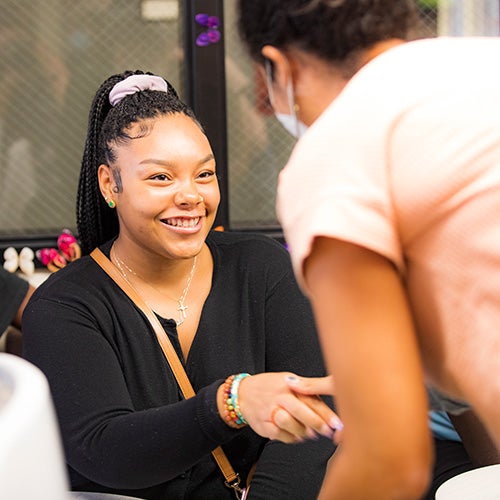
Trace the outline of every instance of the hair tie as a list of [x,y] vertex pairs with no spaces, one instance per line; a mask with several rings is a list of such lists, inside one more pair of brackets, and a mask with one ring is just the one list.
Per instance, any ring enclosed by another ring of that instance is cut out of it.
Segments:
[[112,106],[117,105],[125,96],[134,94],[134,93],[146,90],[153,90],[167,92],[168,90],[168,84],[164,79],[158,76],[152,75],[139,74],[137,75],[132,75],[117,83],[112,89],[109,94],[109,101]]

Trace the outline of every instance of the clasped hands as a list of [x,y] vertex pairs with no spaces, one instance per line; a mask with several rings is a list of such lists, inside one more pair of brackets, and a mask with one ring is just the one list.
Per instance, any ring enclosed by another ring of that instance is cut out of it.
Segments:
[[263,437],[288,443],[302,442],[307,439],[317,439],[319,434],[338,442],[343,425],[339,418],[318,395],[332,395],[334,389],[332,376],[314,378],[300,377],[288,372],[257,374],[242,380],[239,389],[239,403],[241,412],[253,430]]

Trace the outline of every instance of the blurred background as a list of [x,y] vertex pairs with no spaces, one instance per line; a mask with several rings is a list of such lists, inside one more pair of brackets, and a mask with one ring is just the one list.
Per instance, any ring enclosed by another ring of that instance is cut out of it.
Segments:
[[[192,106],[205,126],[216,156],[221,183],[223,201],[217,223],[228,229],[251,230],[280,234],[274,207],[277,176],[289,155],[295,141],[277,122],[267,103],[266,91],[240,43],[236,30],[235,0],[0,0],[0,248],[29,244],[33,248],[50,244],[65,227],[75,231],[75,197],[90,100],[100,83],[110,75],[128,69],[148,70],[164,77],[174,85],[183,99]],[[418,0],[418,6],[422,21],[419,36],[499,35],[499,0]],[[200,45],[200,37],[210,29],[196,22],[195,17],[199,12],[219,17],[220,41]]]

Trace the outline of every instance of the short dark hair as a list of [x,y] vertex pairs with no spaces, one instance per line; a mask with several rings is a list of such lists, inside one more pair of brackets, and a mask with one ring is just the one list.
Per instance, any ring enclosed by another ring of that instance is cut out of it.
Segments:
[[[124,72],[110,77],[102,83],[95,95],[90,109],[86,142],[82,161],[78,188],[76,214],[78,233],[83,255],[89,253],[97,246],[118,235],[119,227],[116,212],[108,207],[100,194],[97,174],[99,165],[104,164],[112,165],[116,157],[114,147],[118,144],[123,144],[135,138],[145,136],[151,128],[147,123],[148,120],[171,114],[181,113],[191,118],[202,128],[192,110],[180,100],[174,87],[167,81],[168,91],[146,90],[125,96],[118,104],[112,106],[109,101],[109,93],[117,83],[134,74],[151,74],[138,70]],[[132,137],[129,133],[131,125],[141,123],[139,134]],[[114,173],[118,188],[120,189],[119,171]]]
[[348,62],[352,55],[378,42],[394,38],[408,39],[418,20],[415,0],[238,0],[238,26],[241,37],[254,60],[262,63],[261,49],[266,45],[271,45],[281,49],[297,48],[337,65]]

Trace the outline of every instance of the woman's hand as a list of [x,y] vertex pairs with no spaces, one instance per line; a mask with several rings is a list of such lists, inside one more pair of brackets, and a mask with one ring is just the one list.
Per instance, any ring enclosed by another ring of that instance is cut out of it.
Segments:
[[290,388],[298,393],[306,395],[334,395],[335,390],[334,381],[332,376],[318,377],[299,377],[295,375],[287,375],[285,379]]
[[[294,391],[299,399],[320,394],[323,395],[334,395],[335,391],[334,381],[332,376],[320,377],[300,377],[293,375],[289,376],[286,376],[285,379],[291,390]],[[334,440],[336,444],[340,443],[342,435],[343,425],[342,421],[336,416],[336,420],[332,421],[334,433]]]
[[239,407],[242,414],[254,431],[261,436],[282,441],[287,443],[298,442],[308,439],[315,439],[319,434],[333,439],[334,431],[342,427],[341,421],[333,411],[319,398],[318,394],[332,394],[332,381],[330,377],[318,378],[303,378],[287,372],[257,374],[242,380],[239,387]]

